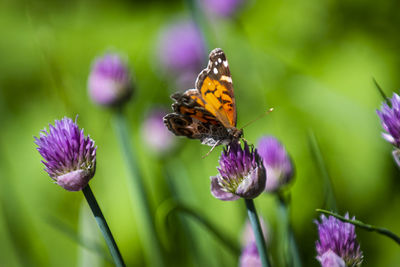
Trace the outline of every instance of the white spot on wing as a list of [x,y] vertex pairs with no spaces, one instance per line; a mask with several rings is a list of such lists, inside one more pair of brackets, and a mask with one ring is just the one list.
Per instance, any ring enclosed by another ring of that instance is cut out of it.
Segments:
[[231,77],[224,75],[222,75],[220,79],[221,81],[225,81],[229,83],[232,83],[232,81]]
[[215,61],[215,65],[218,65],[218,63],[219,62]]
[[225,60],[223,63],[224,66],[227,67],[228,67],[228,62]]
[[222,61],[222,59],[220,58],[218,58],[218,63],[221,63]]
[[217,68],[214,67],[213,70],[214,74],[218,74],[218,72]]

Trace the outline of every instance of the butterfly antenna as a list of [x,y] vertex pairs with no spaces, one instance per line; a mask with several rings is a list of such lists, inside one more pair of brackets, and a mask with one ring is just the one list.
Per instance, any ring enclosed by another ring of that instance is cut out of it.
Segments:
[[275,109],[273,108],[271,108],[269,109],[265,112],[261,114],[257,117],[243,126],[243,127],[240,128],[243,129],[253,123],[260,119],[266,115],[270,113]]

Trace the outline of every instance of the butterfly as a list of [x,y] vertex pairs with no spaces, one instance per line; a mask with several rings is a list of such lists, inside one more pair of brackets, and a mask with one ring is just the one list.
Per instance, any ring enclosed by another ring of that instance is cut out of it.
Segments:
[[171,132],[178,136],[185,136],[192,139],[199,139],[203,144],[215,147],[219,145],[228,145],[234,142],[238,142],[243,135],[243,131],[236,128],[237,116],[232,80],[227,59],[222,49],[216,48],[210,52],[208,65],[207,68],[200,72],[195,83],[195,89],[189,89],[184,92],[177,92],[170,97],[174,100],[172,107],[174,112],[166,115],[163,119],[165,125]]

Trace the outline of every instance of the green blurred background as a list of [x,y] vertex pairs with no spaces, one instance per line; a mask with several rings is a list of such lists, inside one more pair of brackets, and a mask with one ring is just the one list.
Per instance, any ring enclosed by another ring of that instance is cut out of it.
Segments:
[[[215,175],[221,147],[202,160],[209,148],[194,140],[178,139],[179,149],[162,159],[148,150],[141,139],[141,127],[146,111],[154,105],[171,105],[169,94],[174,91],[172,79],[158,73],[157,61],[158,32],[168,23],[178,18],[187,18],[192,15],[184,1],[22,1],[2,0],[0,4],[0,200],[0,266],[18,266],[26,264],[25,255],[33,255],[32,266],[104,266],[103,260],[81,246],[62,230],[68,229],[90,240],[102,240],[81,193],[70,193],[55,185],[44,171],[32,139],[47,125],[64,116],[74,117],[79,114],[78,124],[95,140],[98,147],[96,176],[90,183],[128,265],[141,267],[145,263],[127,187],[126,170],[113,130],[111,112],[95,105],[88,98],[86,85],[92,59],[110,49],[124,53],[135,73],[136,90],[134,97],[125,110],[130,123],[132,141],[137,154],[154,210],[168,197],[164,172],[169,168],[173,180],[180,190],[180,199],[203,214],[222,231],[239,241],[246,216],[242,201],[226,202],[211,197],[209,176]],[[391,157],[391,146],[380,137],[381,127],[375,112],[382,100],[372,81],[373,76],[389,95],[400,86],[400,34],[399,2],[394,0],[378,2],[370,0],[306,1],[287,0],[283,1],[248,1],[236,18],[205,20],[210,47],[222,47],[227,54],[235,86],[239,127],[273,106],[274,112],[246,128],[246,139],[255,144],[262,135],[272,134],[284,143],[296,164],[296,178],[291,187],[291,220],[304,266],[318,266],[314,245],[317,238],[315,209],[324,206],[323,183],[310,151],[306,135],[311,128],[316,134],[332,180],[340,214],[348,212],[363,221],[388,228],[400,234],[400,175]],[[237,266],[238,256],[231,253],[209,233],[192,220],[187,220],[194,233],[191,239],[197,258],[184,261],[183,266]],[[365,256],[364,266],[398,266],[400,262],[399,247],[391,240],[373,233],[356,230]],[[276,219],[276,202],[273,196],[264,194],[254,202],[269,225],[269,240],[277,240],[274,230],[279,224]]]

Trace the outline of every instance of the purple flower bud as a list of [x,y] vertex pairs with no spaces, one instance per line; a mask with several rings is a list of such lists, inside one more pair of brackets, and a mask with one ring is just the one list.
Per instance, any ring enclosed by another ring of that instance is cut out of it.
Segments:
[[258,154],[256,149],[250,149],[246,142],[244,145],[244,149],[242,149],[241,145],[233,142],[229,147],[224,149],[219,160],[220,167],[218,168],[219,174],[216,176],[211,177],[211,192],[214,197],[223,200],[235,200],[241,197],[248,199],[252,199],[258,196],[265,189],[266,173],[262,160]]
[[92,140],[89,136],[85,136],[83,130],[80,130],[77,124],[72,121],[72,119],[66,117],[59,121],[56,120],[54,126],[49,124],[49,132],[45,129],[41,132],[39,138],[35,137],[35,142],[38,147],[37,149],[43,158],[42,163],[46,166],[45,170],[56,183],[65,189],[71,191],[78,191],[83,189],[94,175],[96,166],[96,152],[97,148]]
[[263,265],[262,264],[255,241],[254,241],[250,243],[242,250],[242,252],[240,258],[240,267],[260,267]]
[[96,59],[93,65],[88,81],[89,94],[92,100],[96,103],[105,106],[116,106],[121,104],[129,99],[132,93],[133,88],[131,75],[130,75],[128,67],[118,54],[105,54],[105,55]]
[[168,113],[163,109],[152,109],[148,115],[142,127],[142,138],[146,143],[154,152],[163,153],[167,151],[172,148],[174,144],[176,139],[175,139],[173,134],[166,128],[163,122],[163,117]]
[[[162,30],[160,34],[158,53],[161,64],[165,69],[179,75],[183,74],[187,75],[193,73],[197,73],[201,70],[205,56],[205,52],[204,41],[200,32],[192,21],[186,20],[181,20],[169,25]],[[193,79],[191,87],[194,83]]]
[[269,136],[260,139],[258,145],[258,152],[263,161],[266,171],[268,179],[267,179],[265,191],[270,192],[276,192],[291,181],[293,177],[293,167],[292,162],[284,147],[282,146],[276,138]]
[[[352,266],[356,267],[361,266],[363,259],[363,254],[356,239],[355,226],[349,223],[345,223],[330,215],[328,219],[323,215],[321,215],[321,223],[315,221],[318,227],[319,239],[316,243],[316,249],[318,254],[317,258],[323,267],[332,266],[343,266],[341,265],[328,265],[334,262],[338,263],[342,262],[336,258],[332,253],[327,253],[330,251],[342,259],[347,266]],[[350,218],[347,213],[344,218]]]
[[382,133],[383,138],[389,142],[397,148],[400,148],[400,97],[395,92],[390,100],[391,108],[386,102],[382,103],[381,110],[376,111],[381,121],[383,128],[387,133]]
[[223,17],[229,17],[234,15],[239,9],[243,4],[243,0],[202,0],[204,6],[206,10],[210,13]]

